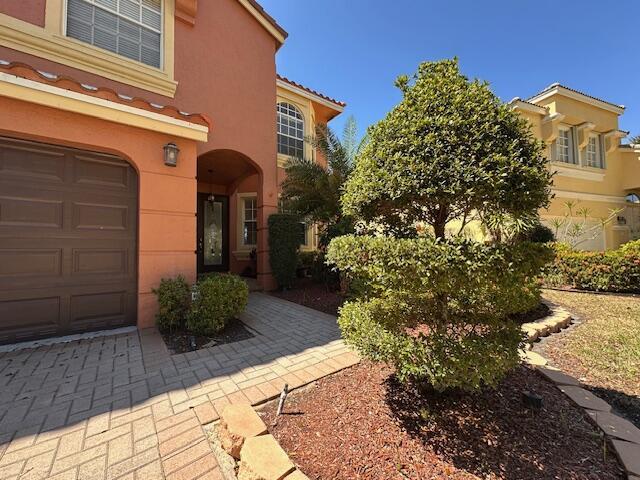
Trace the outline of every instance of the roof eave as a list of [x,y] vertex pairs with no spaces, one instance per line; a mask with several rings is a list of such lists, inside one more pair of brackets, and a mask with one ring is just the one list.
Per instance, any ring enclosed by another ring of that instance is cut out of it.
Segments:
[[277,86],[279,86],[311,100],[328,108],[336,112],[336,115],[342,113],[346,105],[345,103],[332,100],[323,97],[297,85],[295,85],[290,82],[279,77],[276,81]]
[[543,91],[528,99],[527,102],[534,103],[540,102],[554,95],[558,95],[574,99],[591,105],[604,110],[620,115],[625,112],[625,107],[621,105],[617,105],[582,93],[558,84],[552,84]]

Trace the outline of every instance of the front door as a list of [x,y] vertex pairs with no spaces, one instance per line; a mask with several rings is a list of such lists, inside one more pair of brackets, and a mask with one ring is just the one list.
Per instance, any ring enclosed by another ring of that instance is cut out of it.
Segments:
[[198,193],[197,218],[197,234],[198,238],[197,249],[197,267],[198,273],[203,273],[215,271],[229,271],[229,250],[228,246],[229,240],[228,223],[229,213],[227,196],[215,195],[212,199],[210,194],[204,193]]

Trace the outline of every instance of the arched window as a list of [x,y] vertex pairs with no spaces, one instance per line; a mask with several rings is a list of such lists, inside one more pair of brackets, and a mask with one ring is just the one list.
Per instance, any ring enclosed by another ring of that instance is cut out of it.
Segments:
[[640,204],[640,197],[638,194],[634,193],[627,194],[625,198],[627,202],[636,204]]
[[278,153],[302,159],[304,150],[304,120],[302,115],[298,108],[289,103],[277,103],[277,133]]

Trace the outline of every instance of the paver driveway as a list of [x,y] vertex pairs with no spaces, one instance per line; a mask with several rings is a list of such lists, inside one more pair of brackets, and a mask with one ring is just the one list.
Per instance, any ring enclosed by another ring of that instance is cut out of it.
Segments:
[[0,479],[156,479],[220,479],[221,475],[201,426],[217,419],[219,410],[229,402],[258,403],[277,396],[285,382],[294,388],[356,363],[359,359],[341,341],[334,317],[260,293],[252,293],[242,320],[255,334],[254,338],[184,354],[170,355],[156,329],[39,347],[0,354]]

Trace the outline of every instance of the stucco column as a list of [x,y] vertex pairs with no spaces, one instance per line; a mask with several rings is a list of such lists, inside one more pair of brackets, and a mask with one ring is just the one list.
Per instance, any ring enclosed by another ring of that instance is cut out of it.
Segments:
[[261,175],[260,187],[258,193],[258,238],[257,261],[257,278],[258,282],[263,289],[268,291],[277,289],[277,284],[271,270],[269,259],[268,228],[268,219],[271,214],[277,213],[278,209],[277,202],[277,184],[273,175],[271,178]]

